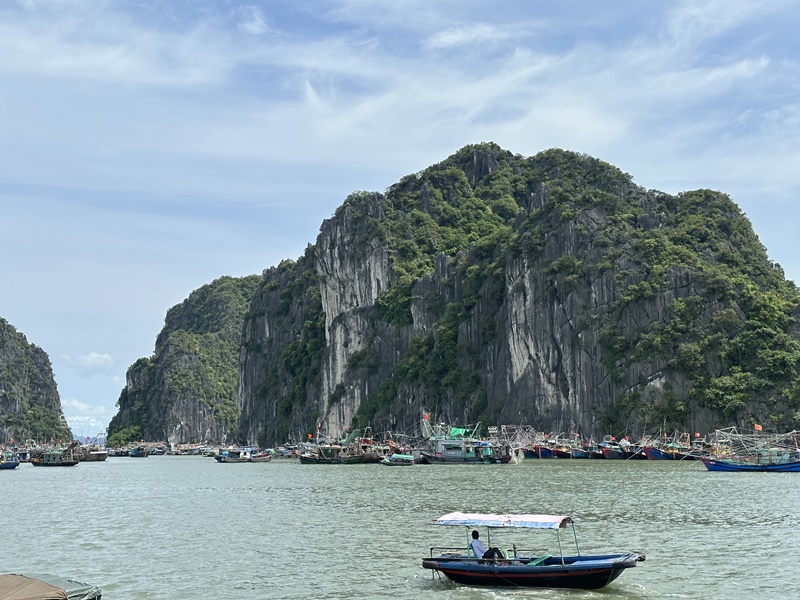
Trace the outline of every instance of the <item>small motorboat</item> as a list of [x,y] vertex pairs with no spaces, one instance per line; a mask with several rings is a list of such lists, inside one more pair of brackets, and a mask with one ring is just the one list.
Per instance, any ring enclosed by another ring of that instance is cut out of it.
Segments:
[[382,459],[379,463],[388,466],[415,466],[415,460],[413,455],[407,454],[394,453],[389,456]]
[[[492,529],[523,528],[556,530],[558,545],[558,554],[542,554],[518,549],[515,543],[511,548],[499,548],[504,558],[487,559],[475,556],[469,543],[460,548],[434,547],[430,548],[430,557],[422,560],[422,567],[444,575],[456,583],[472,585],[557,588],[598,589],[613,581],[625,570],[646,559],[643,553],[629,552],[595,555],[580,555],[573,519],[568,516],[544,515],[502,515],[454,512],[441,517],[434,523],[440,525],[458,525],[466,527],[469,541],[469,530],[476,527],[488,527],[490,544]],[[563,555],[560,530],[571,526],[576,550],[575,555]]]

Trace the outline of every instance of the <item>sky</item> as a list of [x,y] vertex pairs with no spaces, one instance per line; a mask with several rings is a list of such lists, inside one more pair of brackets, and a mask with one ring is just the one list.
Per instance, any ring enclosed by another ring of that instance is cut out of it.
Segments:
[[673,193],[709,187],[726,193],[744,210],[769,255],[793,281],[800,281],[800,254],[795,251],[800,224],[800,61],[800,2],[719,1],[471,0],[319,0],[315,2],[249,0],[4,0],[0,5],[0,315],[50,356],[66,420],[77,435],[94,436],[109,425],[130,364],[152,354],[167,311],[196,289],[220,277],[256,274],[286,258],[296,259],[316,237],[321,223],[354,191],[383,191],[404,176],[440,162],[467,144],[490,142],[527,157],[553,147],[588,154],[617,166],[643,187]]

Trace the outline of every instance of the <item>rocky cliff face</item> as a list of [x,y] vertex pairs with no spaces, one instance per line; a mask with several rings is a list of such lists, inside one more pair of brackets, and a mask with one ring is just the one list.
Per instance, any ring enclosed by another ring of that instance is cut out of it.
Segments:
[[266,270],[244,323],[238,387],[239,439],[267,443],[302,439],[318,425],[334,434],[352,426],[372,426],[373,431],[413,429],[423,408],[450,422],[533,424],[542,430],[637,434],[665,427],[696,431],[756,421],[787,429],[796,426],[799,416],[797,290],[769,259],[740,209],[724,194],[703,190],[673,196],[638,187],[629,176],[600,160],[555,149],[526,159],[489,144],[466,148],[422,173],[406,177],[384,194],[354,193],[321,228],[318,238],[301,259]]
[[126,383],[118,402],[119,411],[109,424],[109,438],[115,435],[124,439],[162,440],[177,444],[191,442],[226,442],[239,421],[236,400],[237,371],[243,317],[260,278],[252,276],[244,278],[223,277],[195,291],[184,302],[168,310],[163,329],[157,339],[153,356],[140,359],[127,370]]
[[39,443],[72,439],[72,435],[63,417],[60,401],[49,358],[42,349],[28,342],[26,338],[4,319],[0,318],[0,443],[9,443],[13,439],[19,444],[31,439]]

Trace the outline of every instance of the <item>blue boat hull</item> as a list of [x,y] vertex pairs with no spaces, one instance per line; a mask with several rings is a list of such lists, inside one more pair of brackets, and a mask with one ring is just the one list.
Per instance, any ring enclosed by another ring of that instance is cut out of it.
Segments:
[[591,589],[602,588],[614,580],[627,568],[635,566],[636,562],[645,559],[640,555],[631,553],[623,555],[572,557],[565,557],[565,564],[561,564],[561,558],[551,558],[544,564],[531,567],[514,561],[504,564],[483,563],[483,561],[450,559],[444,557],[423,559],[422,566],[442,573],[454,582],[467,585],[556,588]]
[[672,460],[673,456],[669,453],[657,448],[650,446],[646,446],[643,450],[647,458],[651,460]]
[[717,471],[740,472],[748,471],[753,472],[800,472],[800,460],[783,463],[759,464],[754,464],[712,459],[708,458],[701,458],[703,463],[709,471]]

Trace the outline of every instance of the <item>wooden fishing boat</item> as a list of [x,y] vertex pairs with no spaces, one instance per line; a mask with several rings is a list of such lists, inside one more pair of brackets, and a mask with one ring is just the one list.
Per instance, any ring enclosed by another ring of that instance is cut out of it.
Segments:
[[129,449],[128,456],[133,457],[146,458],[149,454],[147,447],[143,446],[138,446]]
[[707,457],[701,457],[700,459],[709,471],[726,471],[730,472],[735,471],[740,472],[744,471],[759,472],[800,472],[800,460],[793,460],[780,463],[766,463],[760,464],[752,462],[739,461],[735,460],[715,459]]
[[464,428],[448,427],[443,424],[432,430],[432,434],[428,436],[428,449],[421,451],[420,455],[422,464],[451,463],[505,464],[511,461],[510,445],[506,442],[499,440],[489,440],[480,437],[480,423],[478,423],[470,433]]
[[76,440],[63,449],[53,449],[37,451],[32,456],[30,461],[34,466],[63,467],[74,466],[79,463],[79,459],[74,449],[77,445]]
[[269,452],[255,453],[249,448],[231,448],[220,451],[219,454],[214,455],[215,460],[220,463],[240,463],[269,462],[273,456]]
[[379,463],[388,466],[415,466],[415,460],[413,455],[393,453],[389,456],[384,458]]
[[[465,526],[468,540],[470,528],[487,527],[489,532],[487,546],[492,546],[491,530],[512,528],[555,530],[558,543],[558,554],[542,554],[520,549],[514,544],[511,548],[499,547],[504,558],[488,559],[474,556],[468,541],[465,548],[431,547],[429,558],[422,559],[422,566],[446,577],[457,583],[472,585],[527,587],[594,589],[601,588],[613,581],[625,570],[646,559],[643,553],[629,552],[595,555],[580,555],[573,520],[567,516],[543,515],[500,515],[456,512],[441,516],[435,523],[439,525]],[[563,555],[560,530],[572,526],[576,551],[575,555]]]
[[101,462],[106,460],[109,455],[109,451],[106,449],[95,445],[81,446],[77,455],[80,461],[87,462]]
[[342,448],[340,445],[327,445],[319,445],[308,451],[301,453],[299,457],[301,464],[343,464],[340,455]]
[[672,460],[673,456],[672,454],[658,447],[654,446],[646,446],[642,449],[648,459],[653,460]]
[[0,470],[9,470],[14,469],[18,467],[20,463],[20,459],[16,452],[5,450],[0,453]]
[[701,456],[700,459],[709,471],[749,472],[800,472],[800,448],[798,441],[800,434],[795,430],[782,434],[764,433],[760,431],[743,432],[734,427],[715,431],[714,456]]

